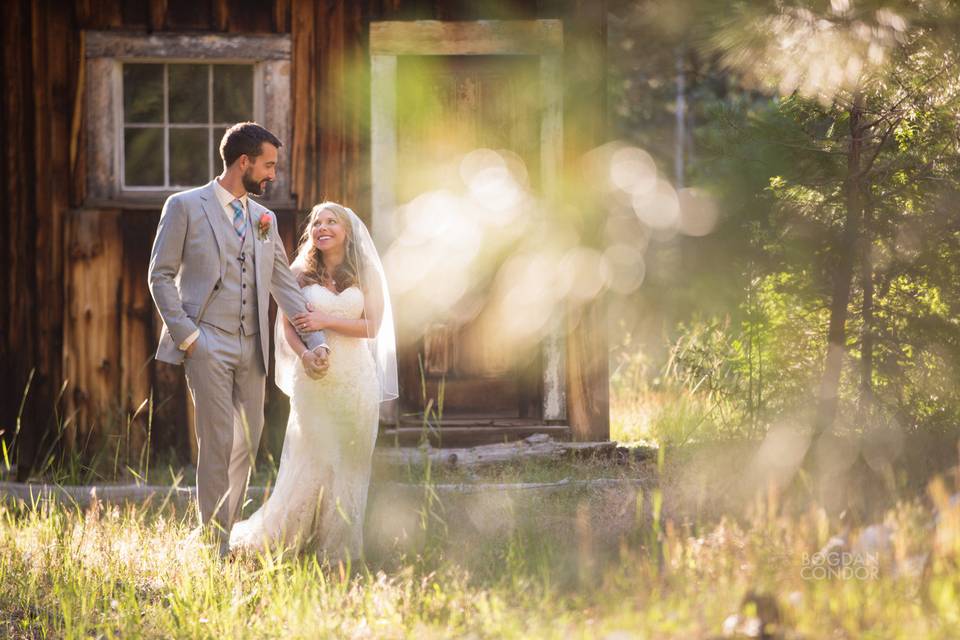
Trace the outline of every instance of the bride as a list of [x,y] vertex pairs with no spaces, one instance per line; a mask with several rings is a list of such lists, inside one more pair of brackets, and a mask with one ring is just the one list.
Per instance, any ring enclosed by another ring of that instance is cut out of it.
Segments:
[[[362,554],[362,531],[371,467],[371,459],[378,429],[380,403],[397,397],[396,348],[392,312],[382,264],[366,226],[351,209],[329,201],[313,207],[292,267],[312,311],[287,320],[279,311],[275,331],[276,357],[275,384],[290,397],[290,411],[275,488],[263,505],[246,520],[236,523],[230,534],[230,550],[261,551],[267,549],[298,551],[312,550],[332,561],[358,559]],[[306,350],[291,322],[306,330],[324,329],[331,352],[326,374],[317,379],[311,378],[299,361]]]

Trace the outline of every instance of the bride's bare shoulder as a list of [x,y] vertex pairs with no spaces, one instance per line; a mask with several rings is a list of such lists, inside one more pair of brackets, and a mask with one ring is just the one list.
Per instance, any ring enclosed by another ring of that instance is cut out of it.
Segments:
[[309,283],[304,276],[306,270],[305,269],[303,264],[297,261],[291,263],[290,268],[291,272],[301,289],[305,288]]

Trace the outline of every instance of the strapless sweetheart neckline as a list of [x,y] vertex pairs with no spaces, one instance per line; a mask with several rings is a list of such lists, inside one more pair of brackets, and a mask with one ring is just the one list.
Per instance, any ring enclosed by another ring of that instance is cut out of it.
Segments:
[[306,286],[311,287],[318,287],[322,290],[330,293],[338,297],[342,295],[348,291],[352,289],[356,289],[359,291],[358,287],[354,285],[347,288],[340,292],[335,292],[324,286],[320,284],[316,283],[312,283]]

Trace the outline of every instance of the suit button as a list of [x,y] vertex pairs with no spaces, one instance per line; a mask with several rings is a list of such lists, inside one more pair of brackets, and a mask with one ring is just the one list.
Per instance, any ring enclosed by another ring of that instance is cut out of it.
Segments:
[[214,290],[218,290],[219,288],[219,284],[215,284],[214,289]]
[[242,300],[242,304],[246,304],[246,301],[244,300]]
[[240,318],[241,320],[242,321],[244,320],[244,316],[242,314]]
[[245,283],[241,286],[245,289],[247,287],[246,283]]

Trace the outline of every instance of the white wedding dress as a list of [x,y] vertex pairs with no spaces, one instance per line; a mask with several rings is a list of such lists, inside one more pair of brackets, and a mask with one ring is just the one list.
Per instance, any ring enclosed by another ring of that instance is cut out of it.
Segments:
[[[320,380],[312,380],[300,365],[290,368],[290,412],[275,486],[265,503],[247,519],[236,523],[230,534],[230,549],[261,551],[265,549],[311,550],[324,555],[332,561],[361,557],[363,542],[362,530],[370,476],[372,454],[378,430],[380,389],[373,356],[365,340],[326,331],[326,338],[331,350],[328,370]],[[302,289],[306,298],[315,308],[332,315],[353,319],[360,318],[364,308],[364,295],[359,287],[350,287],[338,294],[314,283]]]

